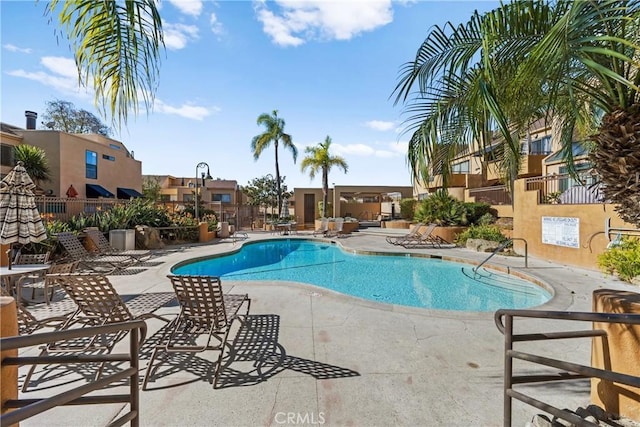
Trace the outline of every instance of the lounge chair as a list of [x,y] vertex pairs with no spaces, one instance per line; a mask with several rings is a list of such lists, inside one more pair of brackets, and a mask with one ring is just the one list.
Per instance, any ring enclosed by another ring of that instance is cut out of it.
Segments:
[[61,232],[56,235],[58,241],[64,248],[70,258],[75,261],[79,261],[79,266],[99,273],[109,274],[122,270],[140,261],[135,258],[127,255],[105,255],[93,254],[87,251],[76,235],[70,232]]
[[[223,294],[220,278],[209,276],[169,275],[172,284],[181,308],[179,315],[168,326],[161,338],[160,343],[154,350],[148,365],[143,382],[142,389],[146,389],[149,378],[154,373],[153,364],[159,351],[170,353],[175,352],[188,352],[195,353],[210,350],[219,350],[219,354],[214,374],[213,385],[215,389],[219,377],[224,351],[232,324],[235,319],[244,322],[249,313],[251,301],[247,294]],[[205,336],[204,345],[198,345],[197,338]],[[240,308],[246,304],[246,310],[245,314],[239,314]],[[218,341],[218,345],[211,345],[212,337]]]
[[[17,282],[16,291],[17,289],[17,295],[21,295],[21,288],[28,287],[32,290],[31,299],[33,300],[35,296],[35,290],[42,287],[44,290],[45,301],[47,305],[50,305],[57,283],[48,276],[37,275],[39,276],[22,276]],[[71,273],[75,271],[80,261],[73,261],[66,263],[59,263],[51,265],[46,274],[56,274]]]
[[[408,233],[400,236],[387,236],[386,239],[387,242],[394,245],[399,245],[410,240],[416,239],[421,235],[420,230],[424,225],[424,223],[416,223],[411,229]],[[434,227],[436,226],[432,224]]]
[[313,232],[313,236],[319,235],[323,235],[324,236],[328,232],[329,222],[328,218],[321,218],[321,223],[319,227]]
[[335,218],[333,230],[328,230],[325,235],[325,236],[330,237],[339,237],[344,234],[343,233],[344,218],[340,217],[336,218]]
[[114,248],[99,229],[95,228],[89,228],[84,230],[84,232],[97,249],[98,254],[103,255],[129,256],[139,261],[151,257],[151,250],[137,250],[133,249],[129,250],[119,250]]
[[[62,330],[74,327],[99,326],[107,324],[147,319],[152,317],[169,323],[169,320],[152,312],[160,306],[156,306],[142,313],[133,313],[118,294],[106,276],[94,274],[86,274],[69,273],[47,275],[48,279],[53,280],[62,287],[77,306],[77,310],[57,329]],[[128,331],[112,334],[96,336],[75,342],[52,343],[42,348],[39,358],[51,353],[87,353],[91,352],[111,353],[115,345],[127,335]],[[30,370],[25,378],[22,390],[26,392],[36,366],[35,364]],[[99,379],[104,367],[103,363],[96,372],[95,380]],[[140,339],[141,343],[145,337],[143,333]]]
[[399,244],[405,248],[435,247],[440,248],[444,244],[451,244],[440,237],[432,234],[437,224],[430,224],[425,231],[415,238],[406,241]]

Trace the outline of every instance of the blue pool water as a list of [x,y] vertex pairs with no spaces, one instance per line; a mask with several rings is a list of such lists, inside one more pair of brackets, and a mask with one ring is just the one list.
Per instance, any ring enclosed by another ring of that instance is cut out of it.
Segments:
[[173,274],[206,275],[218,276],[231,280],[295,281],[316,285],[345,294],[380,302],[426,308],[467,311],[494,311],[500,308],[525,308],[540,305],[552,298],[546,290],[535,284],[509,275],[482,269],[475,278],[471,265],[420,257],[352,254],[343,250],[335,244],[298,239],[278,239],[247,244],[239,251],[232,254],[204,259],[177,266],[172,269]]

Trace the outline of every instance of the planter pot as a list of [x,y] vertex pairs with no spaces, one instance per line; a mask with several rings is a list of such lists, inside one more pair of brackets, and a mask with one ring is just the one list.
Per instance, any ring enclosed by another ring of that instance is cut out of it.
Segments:
[[[432,235],[437,236],[450,243],[455,243],[455,241],[460,234],[465,231],[469,227],[463,226],[439,226],[434,229]],[[426,227],[426,226],[421,229],[422,232]]]

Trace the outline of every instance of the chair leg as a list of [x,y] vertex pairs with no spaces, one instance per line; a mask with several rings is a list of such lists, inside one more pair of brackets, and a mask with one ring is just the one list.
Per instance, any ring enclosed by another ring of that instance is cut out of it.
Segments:
[[217,384],[219,377],[219,375],[222,370],[222,362],[225,349],[229,333],[233,324],[234,319],[232,319],[228,326],[223,339],[220,346],[220,351],[214,372],[214,376],[213,387],[215,389],[217,388]]
[[153,352],[145,372],[145,375],[143,379],[142,389],[144,392],[147,388],[147,386],[148,380],[152,373],[152,369],[153,363],[156,357],[158,350],[161,346],[156,346]]
[[[32,376],[35,370],[38,365],[34,364],[35,365],[32,365],[27,374],[24,381],[22,388],[22,393],[27,392],[28,386],[30,382]],[[38,358],[44,356],[48,354],[46,347],[45,347],[38,356]]]

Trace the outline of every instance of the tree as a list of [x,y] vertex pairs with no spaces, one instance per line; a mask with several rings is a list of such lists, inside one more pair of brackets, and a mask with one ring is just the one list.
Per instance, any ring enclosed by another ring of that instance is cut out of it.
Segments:
[[[640,170],[640,116],[639,109],[640,2],[620,0],[594,2],[561,0],[556,2],[521,1],[502,6],[484,15],[474,14],[466,24],[455,27],[451,24],[434,28],[417,51],[415,60],[406,64],[395,89],[396,103],[405,103],[405,112],[412,114],[407,121],[407,131],[412,132],[407,156],[415,179],[423,180],[428,177],[429,169],[439,171],[446,179],[452,159],[477,142],[482,150],[492,143],[496,132],[501,136],[500,166],[508,183],[517,176],[520,160],[519,140],[532,122],[540,118],[554,119],[562,153],[569,169],[573,170],[572,147],[576,133],[593,142],[592,161],[602,180],[606,197],[618,206],[617,210],[623,219],[640,225],[640,182],[634,182],[633,171]],[[589,130],[598,128],[596,136]]]
[[38,185],[42,182],[51,180],[51,173],[46,156],[45,151],[41,148],[25,144],[15,145],[14,152],[16,164],[18,161],[22,162],[27,172],[34,182]]
[[326,217],[326,208],[328,201],[328,177],[330,169],[335,166],[341,169],[346,173],[348,172],[348,166],[345,160],[339,156],[331,156],[329,152],[330,146],[332,142],[331,138],[327,136],[324,142],[314,147],[306,147],[305,152],[309,155],[301,161],[301,171],[305,172],[308,168],[310,179],[314,179],[318,172],[322,172],[322,188],[323,194],[322,217]]
[[159,177],[153,176],[148,176],[143,178],[142,185],[142,191],[144,198],[155,202],[161,199],[161,186]]
[[[265,222],[267,208],[272,208],[277,207],[278,193],[277,182],[270,174],[263,177],[255,178],[242,188],[249,200],[249,204],[253,206],[264,206]],[[287,186],[283,184],[286,177],[282,177],[281,182],[282,195],[289,198],[291,194],[287,192]]]
[[95,91],[95,104],[103,114],[109,113],[112,118],[112,124],[119,128],[126,123],[130,110],[137,114],[140,96],[148,112],[153,101],[158,82],[161,50],[164,46],[161,18],[156,0],[115,1],[53,0],[46,5],[46,13],[57,20],[61,32],[68,38],[77,66],[80,85],[93,87]]
[[282,192],[279,165],[278,148],[281,141],[283,147],[291,151],[293,158],[295,164],[298,153],[297,149],[293,143],[291,135],[284,133],[285,121],[277,115],[278,111],[274,110],[271,115],[264,113],[259,116],[256,124],[265,126],[265,131],[261,134],[256,136],[252,139],[251,146],[255,161],[259,158],[263,151],[273,143],[275,152],[275,161],[277,192],[278,212],[280,215],[282,207]]
[[47,108],[43,118],[42,124],[48,129],[72,133],[96,133],[108,137],[110,134],[110,129],[104,124],[94,114],[82,109],[76,109],[73,103],[66,101],[57,100],[47,102]]

